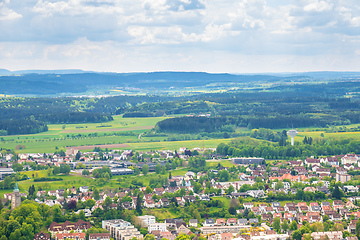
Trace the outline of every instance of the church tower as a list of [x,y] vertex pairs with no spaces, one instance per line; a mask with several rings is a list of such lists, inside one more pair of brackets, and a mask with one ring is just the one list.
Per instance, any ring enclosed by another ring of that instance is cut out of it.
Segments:
[[11,202],[11,208],[13,211],[16,207],[20,206],[21,202],[21,198],[18,187],[17,182],[16,182],[14,190],[12,195]]

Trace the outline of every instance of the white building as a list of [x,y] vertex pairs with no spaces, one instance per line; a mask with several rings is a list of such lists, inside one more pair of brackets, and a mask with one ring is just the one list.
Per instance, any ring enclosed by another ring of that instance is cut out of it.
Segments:
[[79,191],[83,193],[88,192],[89,191],[89,187],[87,186],[81,186],[80,188],[79,186]]
[[151,224],[154,224],[156,221],[155,216],[147,215],[143,215],[145,216],[138,216],[138,218],[141,222],[141,224],[143,227],[147,227]]
[[153,231],[158,231],[163,232],[167,231],[166,227],[166,223],[151,223],[153,224],[149,224],[148,227],[148,232],[151,233]]

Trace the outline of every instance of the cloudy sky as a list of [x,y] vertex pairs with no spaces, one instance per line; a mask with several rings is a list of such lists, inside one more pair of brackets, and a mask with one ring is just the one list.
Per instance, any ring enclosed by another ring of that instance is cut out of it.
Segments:
[[78,69],[98,71],[124,72],[145,71],[197,71],[243,73],[264,72],[337,71],[360,71],[360,0],[354,0],[61,0],[0,0],[0,68],[11,70],[40,69]]

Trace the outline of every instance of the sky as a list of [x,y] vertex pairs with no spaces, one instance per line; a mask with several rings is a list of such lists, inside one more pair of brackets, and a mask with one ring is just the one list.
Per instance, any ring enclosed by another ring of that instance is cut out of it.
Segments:
[[242,73],[326,71],[360,71],[360,0],[354,0],[60,0],[0,0],[0,68],[15,70],[41,69],[45,70],[60,69],[80,69],[92,71],[119,72],[187,71]]

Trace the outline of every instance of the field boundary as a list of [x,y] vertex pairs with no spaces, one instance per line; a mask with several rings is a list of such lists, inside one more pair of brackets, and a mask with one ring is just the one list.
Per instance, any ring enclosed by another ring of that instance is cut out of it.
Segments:
[[104,144],[102,145],[94,145],[82,146],[66,147],[66,149],[82,150],[86,150],[93,149],[96,147],[105,148],[129,148],[131,147],[127,144]]

